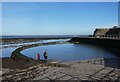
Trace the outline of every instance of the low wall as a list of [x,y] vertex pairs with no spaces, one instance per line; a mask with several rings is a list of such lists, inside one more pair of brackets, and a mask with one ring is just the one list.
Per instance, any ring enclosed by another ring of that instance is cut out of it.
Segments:
[[20,53],[21,51],[26,49],[38,46],[50,45],[59,44],[65,44],[69,42],[49,42],[47,43],[41,43],[28,45],[17,48],[16,50],[12,52],[11,56],[12,60],[13,58],[15,61],[22,62],[20,61],[25,62],[23,61],[28,62],[35,60],[32,58],[30,58],[26,56],[25,55]]
[[108,39],[94,38],[83,38],[76,37],[72,38],[69,42],[76,42],[88,44],[96,45],[103,48],[104,49],[105,49],[111,52],[120,57],[120,40],[114,39]]

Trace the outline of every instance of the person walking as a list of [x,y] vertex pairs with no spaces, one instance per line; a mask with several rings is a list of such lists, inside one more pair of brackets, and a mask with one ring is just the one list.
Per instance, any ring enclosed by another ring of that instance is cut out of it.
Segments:
[[40,60],[40,55],[39,52],[37,58],[38,56],[38,60]]
[[47,48],[44,53],[44,62],[47,62],[48,55],[47,54]]

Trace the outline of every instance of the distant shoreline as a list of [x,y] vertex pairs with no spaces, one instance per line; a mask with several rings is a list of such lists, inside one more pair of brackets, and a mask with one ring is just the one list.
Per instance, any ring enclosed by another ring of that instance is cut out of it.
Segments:
[[1,37],[0,35],[0,39],[56,39],[67,38],[71,38],[75,36],[82,37],[87,37],[91,35],[2,35]]
[[69,39],[67,38],[2,38],[1,40],[0,38],[1,42],[0,43],[3,44],[17,44],[22,43],[35,42],[44,40],[48,40],[59,39]]

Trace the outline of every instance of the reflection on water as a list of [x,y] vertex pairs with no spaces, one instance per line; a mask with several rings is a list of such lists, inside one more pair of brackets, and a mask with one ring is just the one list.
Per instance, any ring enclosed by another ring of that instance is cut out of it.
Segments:
[[102,49],[97,47],[88,45],[76,44],[57,44],[59,45],[54,45],[40,46],[32,48],[27,49],[22,51],[21,53],[27,56],[31,57],[35,59],[37,59],[37,54],[40,53],[42,57],[41,57],[43,60],[43,54],[45,49],[48,49],[48,58],[51,59],[64,61],[68,61],[83,60],[97,58],[114,58],[115,56],[113,54]]

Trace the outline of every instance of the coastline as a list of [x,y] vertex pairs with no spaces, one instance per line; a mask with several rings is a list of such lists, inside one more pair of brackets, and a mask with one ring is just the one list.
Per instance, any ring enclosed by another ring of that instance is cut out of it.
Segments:
[[9,43],[14,44],[24,43],[31,42],[35,42],[44,40],[48,40],[59,39],[68,39],[66,38],[0,38],[0,39],[2,42],[0,43],[5,44],[11,44]]
[[[0,58],[0,60],[2,63],[1,67],[3,67],[11,69],[24,69],[34,65],[36,65],[41,62],[37,62],[39,61],[34,59],[33,59],[22,54],[20,52],[25,49],[33,47],[47,45],[60,44],[67,43],[65,42],[60,43],[62,42],[49,42],[47,43],[42,43],[32,44],[24,45],[15,49],[11,54],[11,57],[6,57]],[[43,39],[45,38],[34,38],[36,39],[32,38],[25,38],[27,39],[23,38],[19,38],[15,39],[14,38],[10,39],[8,38],[3,41],[4,43],[2,44],[6,43],[4,44],[9,44],[13,43],[16,44],[17,42],[17,44],[26,42],[27,40],[27,43],[29,39],[29,42],[34,42],[42,40],[53,40],[53,37],[52,39],[48,38]],[[56,61],[54,60],[49,60],[49,62],[53,62],[51,61],[57,62],[57,59]],[[18,40],[22,41],[20,42],[16,40]],[[41,60],[42,63],[43,60]],[[62,38],[57,38],[60,39]],[[5,41],[8,40],[7,42]],[[56,37],[55,39],[57,39]]]
[[[38,60],[33,59],[21,54],[20,51],[27,48],[38,46],[47,45],[56,44],[59,42],[50,42],[46,43],[42,43],[32,44],[24,45],[15,49],[16,50],[11,53],[15,56],[14,57],[10,56],[12,57],[6,57],[0,58],[1,64],[1,68],[17,69],[24,69],[34,65],[36,65],[40,63]],[[17,44],[27,42],[35,42],[43,40],[53,40],[54,38],[51,39],[52,38],[19,38],[15,39],[13,38],[9,39],[11,38],[5,38],[7,39],[2,39],[3,44],[12,44],[10,43],[15,44]],[[54,62],[52,61],[57,62],[59,61],[49,60],[49,62]],[[62,38],[55,38],[57,40],[58,39],[64,39]],[[43,61],[42,59],[41,62]]]
[[[2,60],[2,68],[0,72],[1,72],[2,79],[1,80],[15,81],[19,81],[36,80],[76,80],[89,81],[102,80],[111,80],[116,81],[120,80],[119,78],[119,74],[118,74],[120,71],[119,67],[120,66],[116,67],[107,66],[107,65],[112,62],[108,62],[106,65],[105,61],[107,61],[103,58],[100,58],[88,60],[68,62],[61,63],[53,60],[52,61],[48,61],[48,63],[41,62],[37,60],[30,59],[30,61],[22,61],[25,59],[18,61],[16,61],[9,57],[4,57],[6,58],[1,58],[0,61]],[[31,45],[23,46],[17,49],[19,51],[15,51],[18,52],[16,53],[21,55],[20,52],[21,50],[32,47],[39,46],[42,44],[33,44]],[[105,71],[106,72],[102,75],[104,76],[98,76],[98,78],[97,79],[95,78],[96,74],[101,74],[101,71]],[[51,45],[51,43],[46,43],[43,45]],[[53,42],[52,44],[58,44],[54,42]],[[27,57],[28,60],[29,58],[30,57]],[[112,73],[112,77],[111,79],[111,75]],[[13,57],[16,58],[16,56]],[[112,59],[107,59],[110,60]],[[24,58],[26,59],[26,57]],[[116,60],[115,58],[114,60]]]

